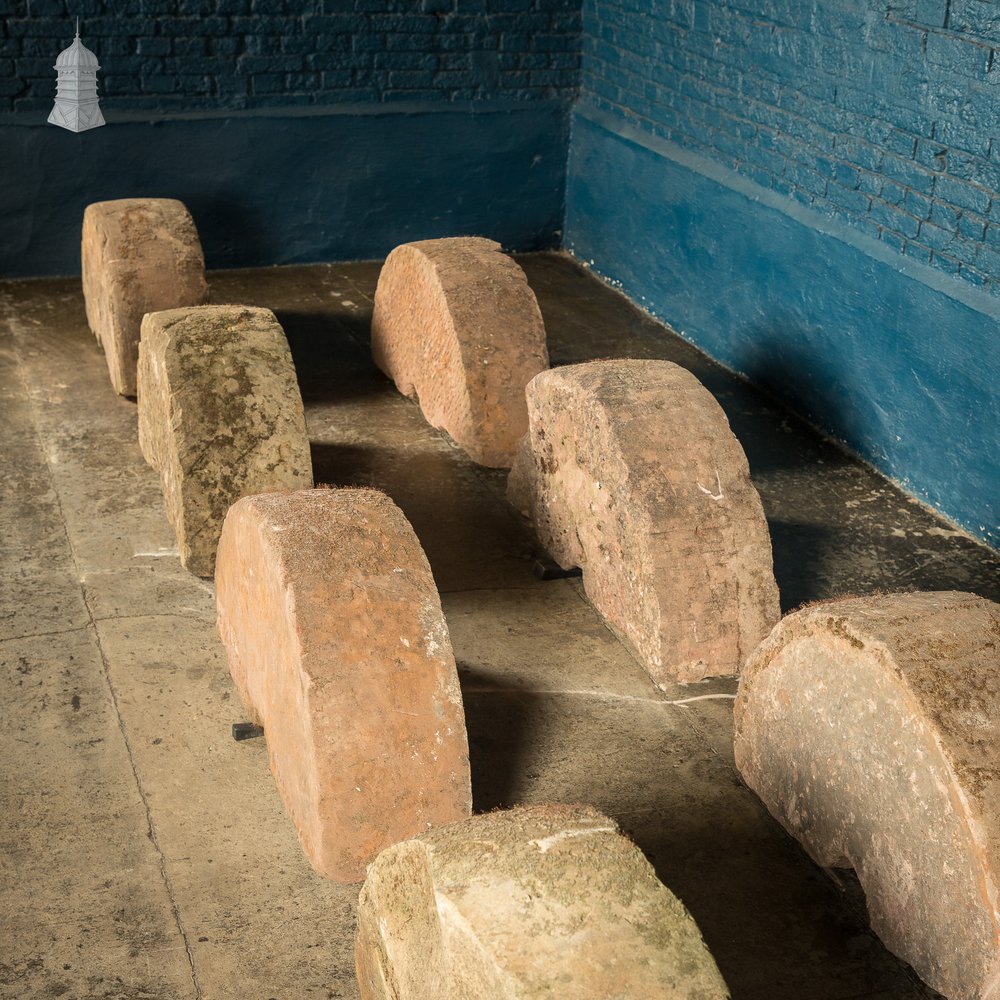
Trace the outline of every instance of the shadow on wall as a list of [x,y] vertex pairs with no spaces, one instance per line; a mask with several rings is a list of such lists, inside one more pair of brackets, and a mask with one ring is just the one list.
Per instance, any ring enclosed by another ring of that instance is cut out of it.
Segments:
[[[282,247],[278,245],[273,228],[250,201],[239,201],[221,196],[216,192],[205,194],[188,191],[184,197],[172,194],[151,196],[178,197],[184,201],[196,222],[201,242],[206,254],[206,264],[210,267],[218,266],[215,261],[245,260],[264,261],[280,259]],[[156,190],[155,181],[151,181],[151,186],[140,186],[138,197],[149,197],[149,191]]]
[[820,335],[779,316],[749,328],[745,335],[746,347],[741,358],[740,369],[750,382],[817,425],[826,428],[826,433],[841,442],[858,442],[863,439],[865,424],[858,409],[858,398],[852,390],[852,372],[849,366],[836,366],[823,361],[821,350],[812,350],[809,345]]

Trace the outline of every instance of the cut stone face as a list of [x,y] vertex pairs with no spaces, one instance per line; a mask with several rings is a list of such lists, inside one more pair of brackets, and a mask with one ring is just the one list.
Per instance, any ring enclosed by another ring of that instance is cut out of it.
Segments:
[[445,430],[476,463],[493,467],[510,467],[518,440],[528,428],[524,389],[532,377],[548,367],[545,331],[536,299],[520,267],[491,240],[473,237],[430,240],[401,245],[389,255],[381,272],[375,296],[372,326],[372,351],[376,365],[392,379],[403,394],[417,399],[426,418],[433,426]]
[[287,340],[273,313],[267,309],[231,305],[183,308],[147,314],[143,321],[138,373],[139,442],[147,462],[161,474],[167,516],[175,531],[183,565],[197,576],[212,576],[222,524],[229,506],[240,497],[270,491],[312,487],[312,468],[302,402]]
[[204,258],[195,225],[185,205],[174,199],[133,198],[92,203],[84,211],[82,246],[82,279],[88,324],[104,348],[112,384],[119,395],[136,396],[136,372],[141,322],[145,313],[204,303],[209,295],[204,273]]
[[614,360],[560,367],[538,375],[527,387],[530,426],[508,480],[508,498],[533,521],[541,544],[563,568],[582,567],[585,592],[602,615],[623,634],[655,682],[692,682],[713,675],[732,675],[780,617],[767,523],[742,449],[714,397],[685,369],[666,361]]
[[745,665],[735,709],[735,756],[740,773],[775,817],[822,867],[854,867],[865,890],[871,925],[889,949],[907,961],[929,985],[953,1000],[983,1000],[1000,996],[1000,920],[997,873],[1000,856],[1000,606],[969,594],[948,592],[858,598],[815,605],[785,618]]
[[433,826],[469,817],[471,810],[470,771],[463,709],[454,656],[429,565],[409,522],[386,495],[370,489],[319,489],[248,497],[232,505],[222,531],[216,573],[218,623],[234,681],[251,716],[264,727],[272,772],[310,863],[320,873],[339,882],[362,881],[367,865],[382,848]]
[[689,912],[660,881],[637,847],[618,833],[616,823],[588,806],[544,805],[489,813],[424,834],[384,850],[370,867],[359,901],[356,964],[361,1000],[538,1000],[560,996],[577,1000],[623,1000],[627,998],[681,998],[715,1000],[728,996],[727,988]]

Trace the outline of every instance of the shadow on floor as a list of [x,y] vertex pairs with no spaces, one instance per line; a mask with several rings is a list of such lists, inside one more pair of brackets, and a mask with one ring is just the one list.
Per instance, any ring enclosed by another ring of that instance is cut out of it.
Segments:
[[316,313],[291,310],[276,310],[276,315],[288,339],[304,403],[307,407],[358,401],[383,391],[387,379],[372,362],[368,342],[368,322],[343,314]]
[[[388,494],[410,522],[427,556],[439,592],[520,585],[529,571],[536,546],[526,527],[482,485],[475,473],[456,459],[455,450],[438,437],[422,433],[423,437],[406,449],[386,443],[337,444],[313,441],[311,447],[315,482],[329,485],[376,488]],[[403,426],[399,434],[409,433],[410,427]]]
[[771,519],[768,523],[771,539],[775,578],[779,589],[781,612],[785,614],[805,604],[832,596],[825,569],[827,554],[836,543],[836,533],[824,526]]
[[457,665],[462,691],[468,737],[474,813],[482,813],[519,804],[518,787],[525,781],[529,734],[527,730],[529,713],[525,711],[524,698],[531,698],[530,690],[506,698],[484,690],[495,685],[495,679],[459,661]]

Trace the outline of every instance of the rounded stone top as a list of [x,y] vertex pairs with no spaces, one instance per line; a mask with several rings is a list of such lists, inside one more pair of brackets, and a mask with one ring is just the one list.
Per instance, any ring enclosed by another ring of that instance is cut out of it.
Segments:
[[99,68],[99,63],[96,54],[84,46],[78,34],[74,38],[73,43],[58,55],[55,65],[55,69],[78,68],[91,69],[95,70]]

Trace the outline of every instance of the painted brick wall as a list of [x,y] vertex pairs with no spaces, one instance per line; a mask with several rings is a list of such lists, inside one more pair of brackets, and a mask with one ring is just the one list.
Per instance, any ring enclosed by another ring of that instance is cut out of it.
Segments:
[[1000,296],[1000,3],[978,0],[776,0],[764,4],[741,0],[584,0],[582,100],[624,118],[629,124],[712,158],[764,186],[848,223],[897,251]]
[[573,97],[579,81],[580,0],[189,0],[0,0],[0,113],[48,111],[55,91],[54,59],[73,38],[73,17],[81,17],[81,39],[100,59],[99,90],[105,115],[116,110],[191,111],[407,100],[545,99]]

